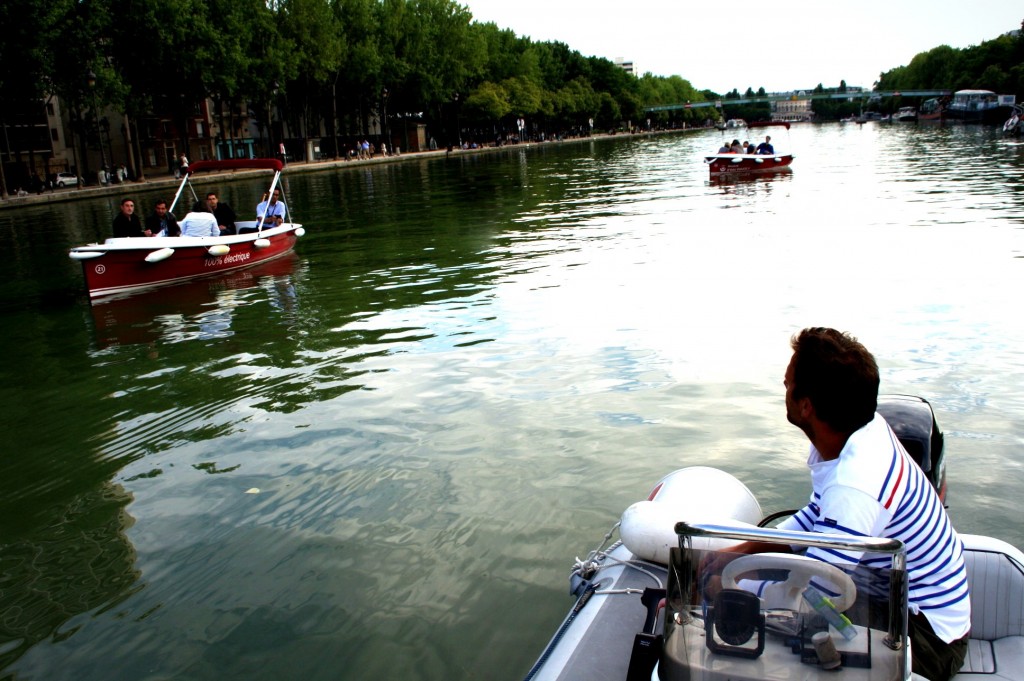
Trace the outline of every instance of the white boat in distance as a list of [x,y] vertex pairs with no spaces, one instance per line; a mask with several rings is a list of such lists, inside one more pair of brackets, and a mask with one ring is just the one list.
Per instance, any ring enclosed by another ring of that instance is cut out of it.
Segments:
[[899,109],[896,115],[896,120],[902,122],[913,122],[917,121],[918,114],[916,108],[912,106],[906,106]]

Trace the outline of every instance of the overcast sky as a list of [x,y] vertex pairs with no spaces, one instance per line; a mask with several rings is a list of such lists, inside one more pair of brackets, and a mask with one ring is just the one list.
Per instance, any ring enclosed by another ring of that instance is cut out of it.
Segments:
[[870,88],[882,72],[908,63],[916,54],[944,44],[961,49],[1020,28],[1024,15],[1024,2],[1007,0],[892,0],[885,2],[830,2],[826,0],[789,0],[780,3],[763,0],[702,0],[596,0],[580,2],[569,0],[462,0],[478,22],[491,22],[537,42],[560,41],[584,55],[633,61],[639,74],[649,72],[661,76],[680,75],[697,88],[723,92],[763,87],[769,92],[835,86],[841,81]]

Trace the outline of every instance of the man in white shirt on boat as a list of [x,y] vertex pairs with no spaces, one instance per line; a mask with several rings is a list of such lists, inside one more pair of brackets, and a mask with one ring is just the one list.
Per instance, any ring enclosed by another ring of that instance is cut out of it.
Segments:
[[[807,462],[811,478],[812,492],[809,504],[776,526],[783,530],[899,539],[905,544],[909,610],[908,634],[911,639],[913,671],[932,681],[946,681],[956,674],[966,657],[971,608],[962,544],[935,490],[876,409],[879,380],[878,365],[869,351],[852,336],[829,328],[806,328],[791,339],[793,355],[785,375],[787,419],[805,433],[811,443]],[[810,548],[806,556],[828,562],[848,572],[859,566],[872,568],[880,558],[843,550]],[[738,553],[780,551],[777,545],[749,541],[729,550]]]
[[264,195],[264,200],[259,203],[256,208],[256,213],[257,221],[264,217],[263,227],[267,228],[276,227],[283,223],[286,216],[286,205],[278,199],[280,199],[281,189],[275,188],[269,202]]
[[212,213],[204,212],[190,212],[179,222],[182,237],[195,236],[220,236],[221,233],[215,217]]

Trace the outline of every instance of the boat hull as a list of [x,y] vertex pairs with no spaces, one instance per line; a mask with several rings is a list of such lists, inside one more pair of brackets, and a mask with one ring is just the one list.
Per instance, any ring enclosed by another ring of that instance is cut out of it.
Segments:
[[769,155],[735,154],[719,154],[705,157],[705,161],[708,165],[711,176],[720,176],[725,174],[769,172],[789,167],[795,157],[791,154]]
[[168,237],[108,239],[104,244],[94,244],[71,249],[70,257],[81,261],[86,285],[90,298],[140,291],[249,267],[281,256],[292,251],[298,237],[304,233],[300,224],[288,223],[257,233],[220,237]]
[[643,588],[657,586],[652,574],[663,584],[668,580],[667,568],[646,563],[642,564],[647,573],[627,566],[627,562],[636,558],[625,546],[620,544],[609,552],[608,567],[601,572],[601,590],[615,593],[594,595],[575,617],[562,623],[563,629],[531,671],[530,681],[574,681],[581,679],[596,681],[621,681],[627,678],[635,638],[644,628],[647,610],[640,600]]
[[954,121],[971,124],[994,125],[1002,125],[1012,116],[1014,112],[1012,107],[1003,106],[984,109],[962,109],[951,106],[945,110],[945,120]]

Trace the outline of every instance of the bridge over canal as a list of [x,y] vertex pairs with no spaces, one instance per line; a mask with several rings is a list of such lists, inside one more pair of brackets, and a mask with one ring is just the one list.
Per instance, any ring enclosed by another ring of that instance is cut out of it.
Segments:
[[877,99],[891,97],[933,97],[948,96],[952,94],[950,90],[858,91],[839,92],[825,92],[821,93],[807,92],[796,92],[732,99],[723,98],[704,102],[674,104],[645,107],[646,112],[656,112],[703,108],[765,103],[784,101],[796,101],[822,99],[842,99],[846,100],[865,99]]

